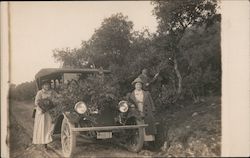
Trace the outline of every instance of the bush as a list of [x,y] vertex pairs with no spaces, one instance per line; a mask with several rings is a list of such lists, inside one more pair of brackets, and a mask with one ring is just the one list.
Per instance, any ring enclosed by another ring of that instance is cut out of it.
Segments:
[[72,111],[73,110],[76,103],[80,101],[84,101],[88,106],[88,108],[101,110],[106,106],[115,106],[118,104],[119,96],[115,95],[119,89],[120,88],[114,85],[113,85],[115,81],[112,78],[112,76],[104,76],[104,74],[93,74],[93,75],[86,78],[77,82],[73,80],[67,85],[63,85],[60,90],[59,92],[59,96],[53,99],[54,104],[55,102],[56,107],[53,109],[49,110],[50,113],[54,121],[62,112],[68,111]]

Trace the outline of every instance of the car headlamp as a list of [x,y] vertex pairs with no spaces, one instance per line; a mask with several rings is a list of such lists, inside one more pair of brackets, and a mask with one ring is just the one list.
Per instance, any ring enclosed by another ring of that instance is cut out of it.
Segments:
[[129,107],[127,101],[120,101],[118,105],[119,105],[119,111],[122,112],[127,112]]
[[87,107],[85,103],[81,101],[76,103],[74,108],[76,112],[80,114],[84,114],[87,110]]

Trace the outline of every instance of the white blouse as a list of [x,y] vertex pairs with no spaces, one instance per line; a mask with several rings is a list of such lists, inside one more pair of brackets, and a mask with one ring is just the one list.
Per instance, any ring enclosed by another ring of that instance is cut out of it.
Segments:
[[135,93],[135,97],[137,101],[138,106],[138,110],[142,112],[143,110],[143,98],[144,100],[143,91],[142,90],[138,91],[139,90],[135,90],[134,93]]
[[143,94],[143,91],[142,90],[138,91],[139,90],[135,90],[135,97],[137,101],[137,102],[141,102],[142,104],[143,101],[143,96],[144,98]]

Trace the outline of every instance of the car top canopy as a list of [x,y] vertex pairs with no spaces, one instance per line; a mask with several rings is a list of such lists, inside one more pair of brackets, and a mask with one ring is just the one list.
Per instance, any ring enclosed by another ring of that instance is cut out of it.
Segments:
[[102,72],[106,74],[111,72],[109,70],[97,69],[78,69],[62,68],[44,68],[46,69],[42,69],[35,75],[35,79],[37,84],[38,89],[41,89],[41,86],[42,82],[53,79],[59,78],[62,74],[67,73],[83,73],[85,74]]

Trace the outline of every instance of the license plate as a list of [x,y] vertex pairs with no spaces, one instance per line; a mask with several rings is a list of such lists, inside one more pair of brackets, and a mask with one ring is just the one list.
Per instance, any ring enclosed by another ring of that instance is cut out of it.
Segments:
[[105,139],[112,138],[112,132],[97,132],[97,139]]

